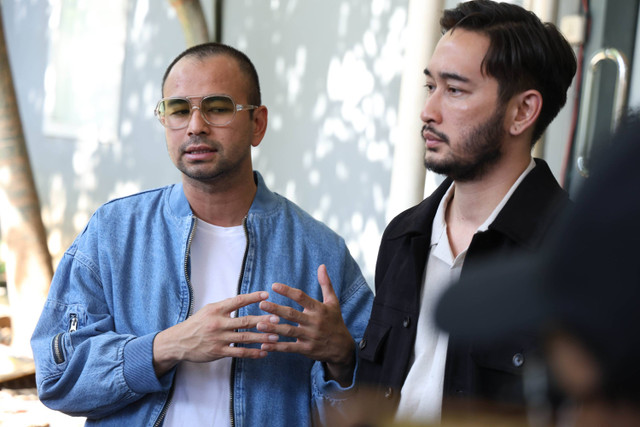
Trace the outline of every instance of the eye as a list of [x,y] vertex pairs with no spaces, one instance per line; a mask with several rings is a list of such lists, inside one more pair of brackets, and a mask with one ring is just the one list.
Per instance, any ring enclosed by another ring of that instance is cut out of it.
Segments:
[[223,114],[227,113],[232,112],[232,109],[227,107],[221,106],[214,106],[207,109],[207,113],[216,114]]
[[230,99],[222,97],[211,97],[205,99],[202,104],[202,107],[207,115],[209,114],[214,115],[222,115],[229,114],[233,113],[234,109],[234,104]]
[[427,93],[430,94],[434,92],[436,88],[435,84],[430,82],[428,82],[423,86],[425,86]]
[[189,115],[190,109],[186,108],[182,109],[177,109],[171,110],[167,112],[169,116],[170,115],[176,117],[186,116]]
[[449,86],[448,89],[447,89],[450,94],[456,96],[462,94],[463,92],[462,90],[456,87]]
[[167,116],[179,117],[188,116],[190,113],[190,106],[188,102],[184,100],[178,99],[173,99],[164,102],[164,114]]

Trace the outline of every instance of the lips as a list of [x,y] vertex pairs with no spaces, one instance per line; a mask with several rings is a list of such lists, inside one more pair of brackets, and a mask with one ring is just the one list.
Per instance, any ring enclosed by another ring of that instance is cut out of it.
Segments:
[[433,148],[443,143],[448,143],[448,139],[443,135],[436,131],[425,126],[424,126],[422,130],[422,137],[425,142],[427,148]]
[[192,146],[188,147],[183,151],[187,154],[198,154],[212,152],[218,151],[209,147],[207,146],[200,145],[196,146]]
[[185,157],[193,161],[199,161],[206,160],[210,158],[215,155],[219,151],[215,148],[213,148],[206,145],[198,144],[200,145],[193,145],[186,148],[183,152]]

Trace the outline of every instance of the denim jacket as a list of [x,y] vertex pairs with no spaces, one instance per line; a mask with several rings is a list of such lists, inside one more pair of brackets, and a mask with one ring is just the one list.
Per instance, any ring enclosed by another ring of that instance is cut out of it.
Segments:
[[[153,339],[157,333],[182,321],[192,314],[190,276],[190,243],[195,231],[195,219],[181,185],[177,184],[112,201],[97,210],[84,230],[65,253],[56,270],[44,308],[31,340],[36,367],[36,379],[40,400],[49,407],[72,415],[85,416],[89,425],[138,426],[161,425],[170,398],[175,369],[160,378],[155,375],[152,360]],[[343,239],[288,200],[268,190],[260,175],[256,171],[257,193],[244,223],[247,245],[238,293],[268,290],[270,301],[290,306],[296,304],[271,291],[271,283],[279,282],[300,288],[311,297],[322,301],[322,292],[317,280],[317,266],[325,264],[340,302],[344,321],[356,342],[361,339],[370,313],[372,294]],[[230,419],[235,426],[278,425],[311,425],[327,406],[338,405],[352,390],[340,387],[336,381],[325,381],[323,364],[296,354],[272,353],[262,359],[234,359],[231,378]],[[255,303],[239,310],[239,316],[264,314]]]

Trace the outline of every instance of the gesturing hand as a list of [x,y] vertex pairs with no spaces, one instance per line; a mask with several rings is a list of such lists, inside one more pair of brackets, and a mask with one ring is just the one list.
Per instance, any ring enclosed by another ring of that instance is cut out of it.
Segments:
[[266,301],[260,303],[261,309],[297,324],[297,326],[286,324],[277,324],[267,321],[260,321],[257,325],[258,331],[296,338],[296,342],[266,342],[261,346],[262,350],[270,352],[283,352],[298,353],[314,360],[325,362],[330,377],[344,385],[350,383],[355,363],[355,344],[343,320],[338,299],[335,293],[325,266],[321,265],[318,269],[318,281],[322,291],[323,302],[315,300],[299,289],[294,288],[280,283],[274,283],[271,288],[276,292],[296,302],[304,308],[302,312],[290,307],[284,306]]
[[261,291],[248,294],[243,294],[218,302],[206,305],[192,316],[180,323],[157,334],[153,344],[154,367],[158,376],[165,373],[179,362],[184,360],[194,362],[209,362],[225,357],[259,358],[267,356],[267,352],[261,349],[230,346],[235,343],[260,343],[279,340],[277,335],[243,331],[237,332],[238,329],[254,329],[258,323],[278,323],[279,319],[274,315],[231,317],[233,313],[242,307],[268,299],[268,292]]

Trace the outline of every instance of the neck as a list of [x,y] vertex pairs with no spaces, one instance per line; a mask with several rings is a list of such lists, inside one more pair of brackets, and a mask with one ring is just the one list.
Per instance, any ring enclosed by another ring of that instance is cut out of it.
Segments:
[[497,164],[490,170],[477,180],[454,183],[454,197],[448,208],[455,218],[471,223],[477,228],[487,219],[519,177],[528,166],[531,160],[531,156],[523,156],[518,159],[505,159]]
[[208,223],[223,227],[240,226],[248,212],[257,191],[257,187],[252,173],[232,183],[215,180],[204,182],[199,181],[183,176],[183,186],[186,197],[196,217]]
[[477,229],[484,223],[531,161],[529,154],[516,159],[510,159],[505,156],[480,178],[474,181],[454,182],[454,194],[447,207],[445,214],[445,218],[450,245],[453,255],[456,256],[468,247]]

